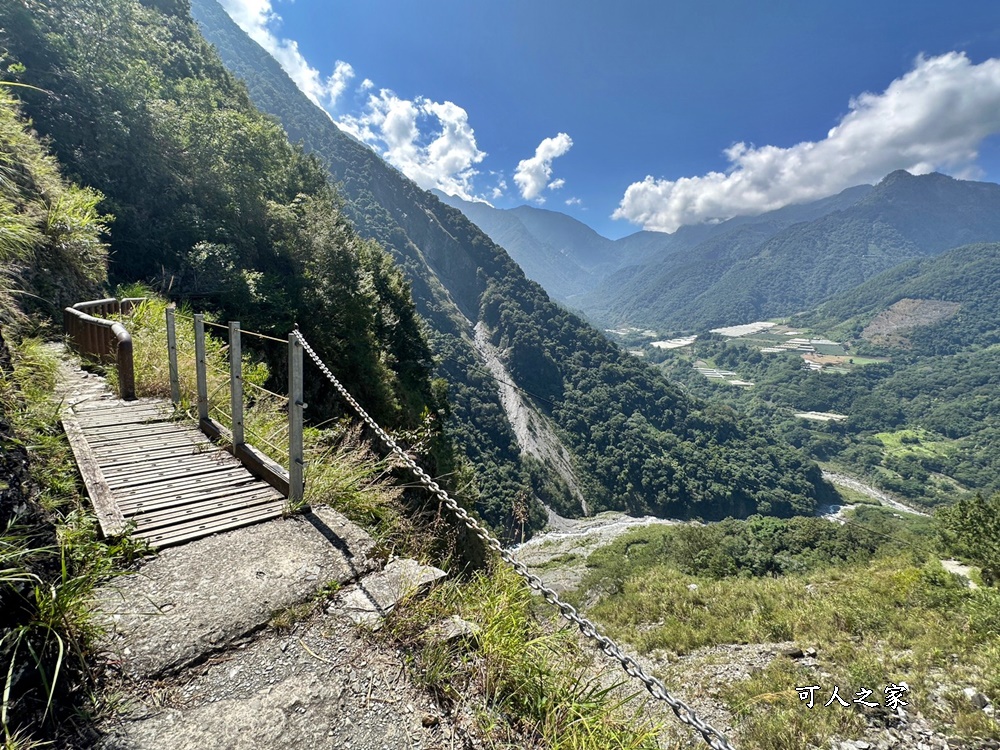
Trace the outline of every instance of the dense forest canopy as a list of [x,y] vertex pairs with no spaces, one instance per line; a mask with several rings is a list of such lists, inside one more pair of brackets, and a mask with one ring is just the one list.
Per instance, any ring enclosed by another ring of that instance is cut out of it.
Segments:
[[[2,0],[4,24],[0,34],[6,79],[35,87],[18,90],[25,110],[74,180],[105,195],[99,211],[115,216],[109,236],[111,283],[142,281],[258,330],[285,334],[296,322],[375,418],[396,429],[445,428],[475,467],[475,477],[463,474],[441,434],[431,447],[439,473],[451,475],[495,527],[511,529],[527,514],[529,528],[545,521],[538,499],[569,513],[579,513],[560,477],[522,456],[498,397],[497,385],[472,344],[471,323],[483,323],[513,377],[566,445],[591,506],[712,518],[763,512],[785,515],[812,511],[828,492],[816,467],[753,421],[695,402],[648,367],[625,355],[584,322],[554,305],[539,286],[528,281],[507,254],[461,215],[409,181],[335,126],[298,91],[273,60],[242,34],[216,4],[211,7],[228,35],[220,46],[230,62],[242,59],[256,102],[281,106],[282,125],[255,109],[245,85],[229,74],[190,18],[187,2]],[[321,420],[339,408],[317,376],[308,395],[314,420]],[[289,144],[283,127],[310,150]]]
[[[319,162],[290,145],[279,125],[255,110],[243,86],[227,73],[189,18],[187,3],[101,1],[76,3],[4,1],[2,40],[8,77],[35,87],[16,89],[36,128],[49,139],[55,154],[76,180],[105,194],[101,209],[112,215],[110,282],[143,281],[243,322],[245,327],[284,334],[298,323],[371,410],[390,425],[415,427],[425,406],[434,406],[429,381],[430,356],[404,280],[379,247],[355,234]],[[321,406],[324,398],[315,392],[310,399]]]
[[255,103],[280,119],[292,138],[320,157],[343,189],[346,209],[362,234],[378,239],[389,249],[413,286],[415,302],[432,330],[431,343],[453,400],[454,429],[468,455],[488,478],[492,493],[483,502],[510,506],[529,482],[535,494],[566,513],[580,510],[562,503],[568,492],[551,471],[545,482],[523,461],[497,397],[497,384],[487,375],[471,341],[471,323],[485,324],[494,345],[501,351],[513,382],[531,395],[528,400],[550,421],[570,453],[591,507],[715,517],[764,511],[782,514],[811,511],[825,491],[817,469],[780,443],[760,425],[693,401],[653,370],[618,350],[593,328],[556,305],[538,285],[528,281],[507,253],[461,214],[402,176],[366,147],[342,132],[297,89],[275,60],[249,39],[214,0],[195,0],[192,11],[229,68],[246,81]]

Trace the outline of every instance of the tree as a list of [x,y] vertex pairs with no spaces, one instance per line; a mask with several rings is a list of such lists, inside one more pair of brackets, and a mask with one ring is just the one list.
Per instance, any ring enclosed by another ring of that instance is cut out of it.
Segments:
[[941,535],[948,547],[956,554],[981,566],[983,583],[992,586],[1000,582],[1000,492],[987,499],[979,494],[972,498],[960,500],[953,505],[938,511]]

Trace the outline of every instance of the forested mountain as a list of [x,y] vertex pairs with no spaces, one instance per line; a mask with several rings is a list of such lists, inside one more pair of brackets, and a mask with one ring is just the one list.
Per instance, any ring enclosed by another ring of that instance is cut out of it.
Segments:
[[449,381],[456,437],[488,482],[490,493],[483,503],[495,518],[523,498],[524,486],[565,511],[573,510],[566,486],[552,473],[524,463],[491,377],[472,338],[477,325],[501,354],[510,380],[532,395],[529,400],[562,439],[592,510],[611,507],[712,517],[760,511],[782,513],[811,509],[823,488],[816,469],[779,444],[761,427],[691,401],[648,367],[621,352],[595,330],[551,302],[540,286],[529,281],[507,254],[461,214],[399,174],[366,147],[342,132],[296,88],[276,62],[250,40],[213,0],[195,0],[191,10],[227,65],[246,82],[256,105],[280,118],[290,137],[321,157],[343,189],[345,208],[362,234],[379,240],[390,250],[410,280],[418,309],[431,328],[431,341],[439,362],[438,373]]
[[[430,357],[405,281],[381,248],[356,234],[341,211],[327,174],[318,161],[290,145],[281,128],[254,108],[243,86],[227,72],[190,19],[186,2],[139,3],[128,0],[98,0],[82,3],[0,0],[0,37],[4,74],[25,85],[10,88],[69,175],[80,184],[104,194],[99,210],[109,214],[111,282],[146,281],[255,329],[287,333],[295,322],[329,355],[337,372],[383,421],[400,429],[420,426],[424,408],[439,409],[430,389]],[[94,285],[60,288],[52,261],[39,262],[25,272],[37,276],[52,317],[81,296],[107,292]],[[66,198],[61,205],[70,210],[65,221],[53,212],[46,220],[72,226],[85,218],[83,201]],[[336,403],[331,396],[314,387],[309,400],[319,414]],[[104,265],[94,260],[93,278],[104,278]]]
[[[769,416],[785,437],[815,456],[915,503],[930,505],[949,503],[967,493],[1000,491],[1000,459],[995,448],[1000,438],[1000,326],[996,313],[1000,299],[1000,243],[985,243],[959,247],[934,257],[905,262],[832,299],[815,310],[792,318],[795,328],[808,337],[835,339],[842,357],[770,350],[784,335],[778,332],[728,339],[717,336],[702,336],[688,351],[667,353],[664,366],[700,394],[713,393],[742,411]],[[697,359],[736,372],[738,377],[755,383],[751,389],[715,388],[690,366]],[[822,421],[803,418],[802,411],[844,415],[842,420]],[[820,371],[803,367],[803,356],[823,365]]]
[[835,294],[853,288],[885,270],[912,259],[934,255],[961,244],[1000,240],[1000,185],[957,180],[940,174],[914,176],[900,170],[889,175],[873,189],[844,191],[837,209],[815,218],[790,225],[771,224],[771,213],[712,237],[681,254],[669,254],[664,262],[647,264],[643,273],[630,269],[607,281],[579,305],[597,320],[665,328],[703,328],[740,323],[807,310]]
[[573,298],[591,289],[605,277],[628,263],[628,257],[618,251],[614,242],[598,234],[584,224],[562,213],[526,206],[509,209],[497,209],[485,203],[468,201],[434,191],[443,202],[458,209],[497,244],[503,247],[529,278],[538,283],[556,300],[572,303]]

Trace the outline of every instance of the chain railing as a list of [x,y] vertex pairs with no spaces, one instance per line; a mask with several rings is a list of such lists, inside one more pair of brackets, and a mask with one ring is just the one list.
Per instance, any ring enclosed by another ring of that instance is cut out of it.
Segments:
[[628,675],[641,681],[652,697],[666,703],[681,722],[696,730],[713,750],[734,750],[724,735],[702,719],[685,703],[669,693],[661,681],[651,675],[632,657],[624,652],[620,645],[600,632],[597,626],[568,603],[560,599],[557,593],[531,572],[482,525],[463,508],[421,468],[363,408],[333,374],[297,329],[290,335],[289,340],[295,339],[354,411],[405,466],[417,477],[418,481],[465,524],[486,546],[492,549],[522,577],[531,589],[541,594],[547,602],[558,609],[562,617],[575,624],[584,636],[594,641],[606,655],[616,660]]

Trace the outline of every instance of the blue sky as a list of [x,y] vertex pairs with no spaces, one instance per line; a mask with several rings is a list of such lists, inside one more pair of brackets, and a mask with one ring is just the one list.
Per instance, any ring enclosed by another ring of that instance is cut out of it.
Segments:
[[672,232],[677,226],[755,213],[830,195],[854,184],[876,181],[893,169],[943,172],[965,178],[1000,181],[1000,4],[994,0],[945,3],[920,0],[781,2],[713,0],[610,3],[590,0],[513,0],[489,3],[472,0],[221,0],[232,17],[280,61],[295,81],[342,126],[366,142],[419,184],[506,208],[526,203],[568,213],[613,238],[644,228]]

